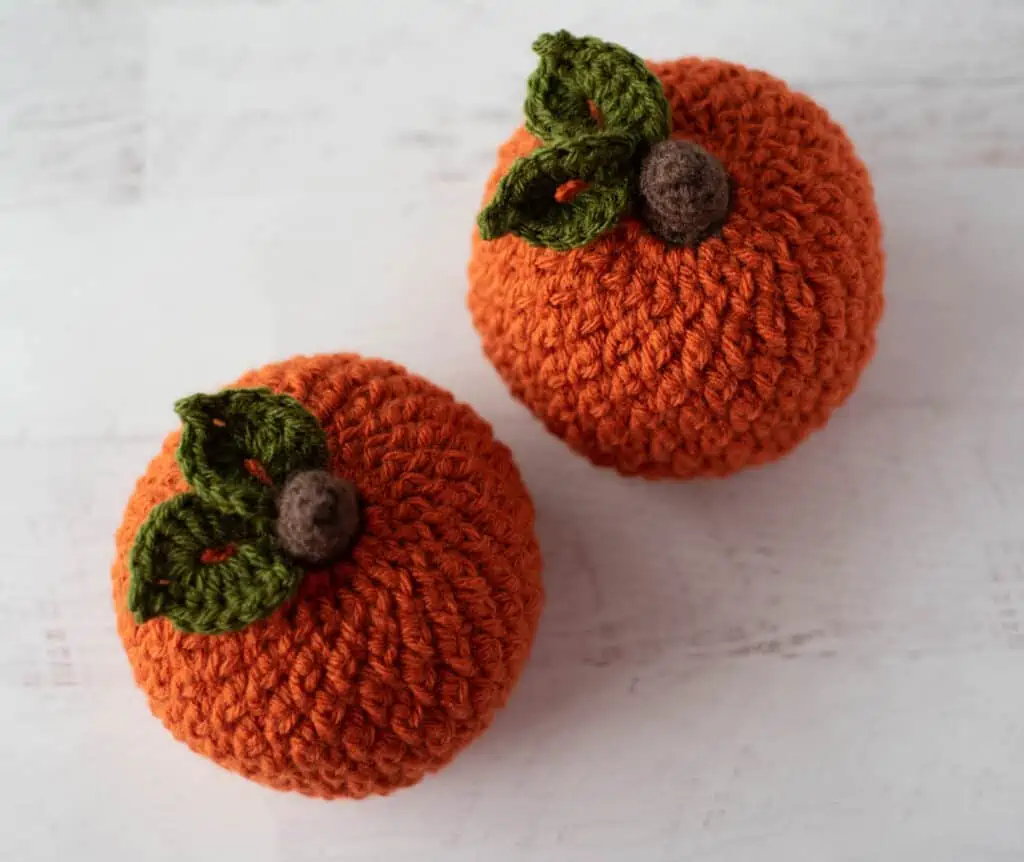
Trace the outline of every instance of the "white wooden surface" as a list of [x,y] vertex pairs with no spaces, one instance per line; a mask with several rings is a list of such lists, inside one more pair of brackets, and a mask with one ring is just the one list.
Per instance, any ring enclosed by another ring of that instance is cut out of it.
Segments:
[[[86,0],[45,5],[9,0],[0,4],[0,538],[0,858],[15,860],[451,860],[610,860],[1001,862],[1024,859],[1024,3],[1014,2],[691,2],[266,2],[167,4]],[[390,799],[335,805],[273,794],[193,756],[149,716],[115,637],[107,579],[113,532],[134,478],[175,420],[169,406],[178,395],[227,381],[247,366],[296,353],[340,349],[391,357],[449,387],[490,419],[515,452],[537,502],[550,599],[532,662],[511,704],[487,736],[441,775]],[[533,35],[558,26],[613,38],[648,56],[716,55],[772,70],[823,101],[854,137],[875,175],[889,249],[888,307],[877,358],[854,399],[831,426],[784,463],[720,483],[654,485],[619,479],[572,456],[511,400],[481,355],[464,308],[466,239],[495,146],[517,121]]]

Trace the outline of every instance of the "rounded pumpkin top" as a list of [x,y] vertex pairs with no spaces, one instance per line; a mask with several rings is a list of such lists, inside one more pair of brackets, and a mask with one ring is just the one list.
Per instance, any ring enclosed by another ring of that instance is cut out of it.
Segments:
[[[119,530],[112,574],[118,629],[136,677],[152,708],[175,735],[220,764],[273,787],[324,797],[357,797],[407,786],[446,763],[484,728],[505,701],[527,658],[543,599],[532,505],[509,452],[474,412],[428,382],[389,362],[340,355],[297,358],[244,374],[234,387],[265,387],[295,399],[320,424],[327,443],[325,472],[353,487],[359,502],[359,533],[345,556],[324,566],[309,565],[295,592],[275,609],[238,630],[206,635],[182,631],[167,617],[157,615],[140,625],[129,608],[132,552],[142,526],[157,507],[190,491],[175,456],[182,433],[172,433],[138,482]],[[211,567],[225,550],[212,548]]]
[[[630,206],[595,238],[572,248],[545,247],[511,231],[486,239],[475,230],[469,267],[469,305],[486,352],[511,388],[552,430],[596,463],[652,478],[721,475],[772,459],[790,450],[849,396],[872,353],[882,308],[883,256],[880,225],[869,175],[845,134],[821,107],[770,75],[727,62],[688,58],[647,65],[662,88],[671,115],[669,139],[689,141],[718,160],[728,176],[729,201],[726,219],[696,243],[682,244],[660,238],[645,219],[645,205]],[[483,201],[501,194],[500,182],[525,158],[553,148],[522,127],[501,147]],[[588,184],[562,183],[554,196],[565,205]],[[594,182],[611,185],[606,174]]]

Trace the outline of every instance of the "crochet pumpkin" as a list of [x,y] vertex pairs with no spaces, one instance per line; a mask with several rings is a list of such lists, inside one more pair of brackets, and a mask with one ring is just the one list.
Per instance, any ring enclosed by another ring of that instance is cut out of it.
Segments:
[[171,434],[136,486],[119,529],[112,576],[119,634],[151,708],[177,738],[224,766],[272,787],[323,797],[361,797],[410,785],[447,762],[486,727],[508,696],[529,653],[543,599],[531,501],[509,452],[475,413],[438,388],[389,362],[340,355],[297,358],[248,373],[223,393],[188,397],[176,405],[183,429]]
[[882,306],[883,256],[880,225],[869,176],[847,137],[822,108],[767,74],[726,62],[690,58],[647,65],[620,47],[562,32],[537,39],[538,68],[529,80],[525,124],[500,148],[471,245],[469,306],[485,351],[512,391],[556,434],[597,464],[652,478],[718,476],[772,460],[790,451],[849,397],[872,354]]

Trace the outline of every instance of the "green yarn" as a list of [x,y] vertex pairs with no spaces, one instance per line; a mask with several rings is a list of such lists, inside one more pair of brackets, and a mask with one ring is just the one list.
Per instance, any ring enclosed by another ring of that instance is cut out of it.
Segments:
[[[659,80],[648,71],[642,60],[621,47],[590,37],[578,38],[564,31],[540,36],[532,46],[541,59],[529,79],[524,111],[527,129],[547,145],[514,163],[500,183],[493,198],[477,217],[482,238],[488,240],[512,233],[535,245],[564,250],[588,244],[612,227],[629,207],[638,171],[637,164],[652,144],[669,136],[671,113]],[[559,186],[572,179],[585,181],[587,187],[569,202],[561,203],[554,198]]]
[[257,461],[273,485],[279,485],[292,471],[323,468],[327,458],[326,438],[316,419],[293,398],[263,389],[237,389],[211,395],[199,394],[179,400],[174,407],[183,424],[177,459],[184,478],[196,493],[222,510],[246,516],[267,512],[267,504],[273,502],[266,486],[249,471],[246,461]]
[[306,570],[283,550],[274,531],[275,491],[292,472],[325,468],[328,460],[327,438],[316,420],[297,400],[265,389],[237,389],[210,395],[199,394],[180,400],[174,407],[184,423],[176,456],[183,476],[193,489],[156,506],[138,532],[131,553],[128,605],[138,623],[164,615],[182,632],[213,634],[236,631],[268,615],[294,594]]
[[[492,201],[480,214],[479,226],[483,239],[491,239],[512,232],[535,245],[564,250],[587,244],[612,227],[628,204],[630,187],[627,165],[632,151],[632,143],[622,136],[593,134],[541,149],[527,158],[517,160],[500,182]],[[556,202],[555,194],[559,186],[573,179],[581,179],[588,184],[567,204]]]
[[[621,46],[590,37],[577,38],[565,31],[538,36],[532,47],[541,61],[528,80],[528,92],[524,107],[527,130],[545,142],[574,137],[601,129],[629,137],[638,144],[651,144],[668,136],[670,128],[670,110],[660,82],[647,68],[644,61]],[[590,103],[597,109],[600,121],[591,114]]]
[[[138,533],[131,554],[132,576],[127,603],[139,625],[154,617],[165,616],[182,632],[205,634],[218,634],[236,631],[268,615],[293,594],[301,581],[305,570],[281,551],[269,522],[259,519],[252,521],[222,511],[195,494],[185,492],[155,507]],[[213,560],[204,560],[204,554],[217,554]]]

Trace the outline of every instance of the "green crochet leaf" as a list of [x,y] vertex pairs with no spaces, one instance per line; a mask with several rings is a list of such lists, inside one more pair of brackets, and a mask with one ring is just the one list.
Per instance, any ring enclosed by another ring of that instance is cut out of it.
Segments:
[[[525,111],[527,129],[548,145],[513,164],[498,186],[495,195],[477,217],[482,239],[493,239],[512,232],[534,245],[564,250],[586,245],[614,226],[628,208],[635,188],[639,161],[653,143],[669,137],[671,113],[661,85],[642,60],[621,47],[590,37],[577,38],[564,31],[540,36],[532,46],[541,60],[529,79]],[[568,203],[555,200],[557,188],[570,180],[582,180],[586,188]]]
[[265,389],[236,389],[211,395],[199,394],[182,399],[174,406],[183,423],[177,457],[183,476],[198,496],[222,512],[249,517],[270,515],[273,504],[272,488],[265,484],[278,485],[293,471],[325,468],[328,456],[326,437],[317,420],[296,399]]
[[[546,143],[593,133],[599,129],[629,137],[638,146],[648,146],[669,136],[671,114],[661,83],[647,68],[643,60],[620,46],[591,37],[577,38],[565,31],[540,36],[532,47],[541,60],[528,81],[528,92],[524,107],[527,129]],[[591,102],[600,114],[600,121],[592,116]]]
[[[534,245],[564,250],[586,245],[614,226],[629,205],[631,182],[628,165],[632,150],[631,142],[621,135],[595,134],[545,147],[515,162],[500,182],[493,198],[477,217],[482,238],[488,241],[512,232]],[[571,180],[581,180],[587,185],[570,201],[561,203],[555,198],[558,188]]]
[[303,567],[282,553],[268,521],[250,520],[223,512],[193,493],[184,493],[155,507],[137,534],[130,558],[131,578],[127,604],[139,624],[160,615],[169,619],[177,629],[187,633],[216,634],[236,631],[268,615],[293,595],[305,573]]

